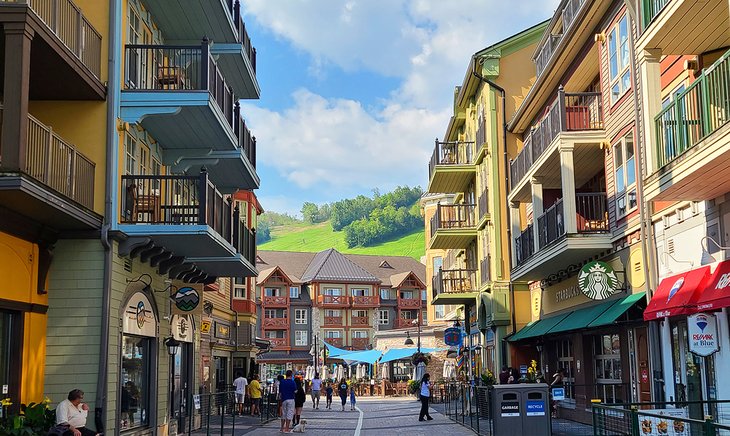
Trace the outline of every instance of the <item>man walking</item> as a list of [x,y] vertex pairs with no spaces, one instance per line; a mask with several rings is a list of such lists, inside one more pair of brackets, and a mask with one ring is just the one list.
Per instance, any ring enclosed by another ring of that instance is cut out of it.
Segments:
[[242,372],[238,372],[237,377],[233,382],[235,389],[235,393],[237,409],[239,415],[243,415],[243,411],[245,399],[246,388],[248,384],[247,378],[243,377]]
[[314,378],[311,383],[311,394],[313,405],[313,410],[314,408],[318,409],[320,397],[320,393],[322,385],[322,381],[318,373],[315,373]]
[[295,411],[295,393],[297,389],[296,383],[292,378],[292,370],[286,370],[286,378],[279,383],[279,390],[282,403],[281,428],[281,432],[287,433],[291,432],[290,428],[292,419],[293,419]]

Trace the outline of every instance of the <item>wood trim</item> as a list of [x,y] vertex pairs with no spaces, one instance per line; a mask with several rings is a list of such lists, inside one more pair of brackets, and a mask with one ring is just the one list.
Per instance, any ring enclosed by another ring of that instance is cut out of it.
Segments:
[[12,300],[0,299],[0,310],[5,309],[13,311],[24,312],[28,312],[40,314],[46,314],[48,310],[48,306],[46,305],[31,303],[21,302]]

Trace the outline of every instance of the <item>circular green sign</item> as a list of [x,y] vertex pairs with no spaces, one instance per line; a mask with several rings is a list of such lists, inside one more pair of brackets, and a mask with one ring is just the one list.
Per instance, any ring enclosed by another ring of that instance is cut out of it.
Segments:
[[604,262],[600,261],[593,261],[583,266],[578,276],[578,285],[583,294],[594,300],[603,300],[609,298],[616,292],[619,287],[619,282],[617,277],[611,266]]

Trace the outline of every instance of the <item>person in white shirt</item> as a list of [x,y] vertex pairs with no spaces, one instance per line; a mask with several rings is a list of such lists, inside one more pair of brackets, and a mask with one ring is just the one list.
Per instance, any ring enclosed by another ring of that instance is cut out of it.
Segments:
[[322,384],[322,381],[318,373],[315,373],[314,378],[311,383],[311,395],[313,404],[313,408],[318,409],[320,397],[320,393]]
[[79,389],[75,389],[69,392],[67,399],[58,404],[56,411],[56,425],[68,425],[69,427],[63,436],[97,436],[99,434],[85,427],[89,408],[87,404],[82,403],[84,396],[84,392]]
[[239,415],[243,415],[243,409],[246,393],[246,389],[248,382],[241,372],[237,373],[237,378],[233,382],[235,389],[236,402]]

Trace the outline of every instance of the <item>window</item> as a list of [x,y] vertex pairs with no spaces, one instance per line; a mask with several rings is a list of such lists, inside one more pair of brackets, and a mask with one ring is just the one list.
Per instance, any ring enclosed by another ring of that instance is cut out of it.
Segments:
[[286,310],[280,309],[266,309],[265,312],[265,317],[268,318],[286,318],[287,316]]
[[427,323],[428,317],[427,310],[422,310],[421,316],[422,322],[425,326]]
[[326,288],[328,289],[324,289],[324,295],[333,296],[341,296],[342,294],[342,289],[340,288]]
[[325,312],[325,317],[341,317],[341,311],[336,309],[326,309]]
[[387,288],[381,288],[380,291],[380,299],[383,300],[389,300],[390,298],[389,289]]
[[278,288],[265,288],[265,296],[270,297],[279,296],[280,292],[280,289]]
[[437,256],[433,258],[433,271],[434,275],[438,274],[439,269],[441,269],[443,265],[443,259],[441,256]]
[[416,319],[417,317],[417,313],[416,311],[406,310],[405,311],[401,311],[400,315],[401,319]]
[[445,315],[445,306],[443,305],[436,305],[435,308],[435,318],[438,319],[443,319],[443,318]]
[[599,386],[597,395],[605,402],[615,403],[617,400],[621,401],[621,388],[617,389],[616,384],[622,383],[622,373],[620,349],[620,341],[618,333],[610,335],[597,335],[593,337],[594,369],[596,383],[603,386]]
[[325,337],[328,339],[337,339],[342,337],[342,332],[338,330],[333,330],[335,331],[330,330],[332,331],[326,331],[325,333]]
[[265,333],[267,339],[279,339],[284,338],[284,335],[285,331],[283,330],[267,330]]
[[613,146],[614,154],[615,182],[616,190],[616,213],[618,218],[622,217],[637,207],[636,186],[636,168],[634,154],[634,135],[633,130],[628,133],[617,143]]
[[368,336],[367,331],[353,331],[353,338],[368,338]]
[[295,331],[295,346],[307,346],[308,344],[308,332],[306,331]]
[[400,291],[400,298],[403,299],[413,299],[413,291]]
[[369,296],[369,289],[365,288],[354,288],[352,289],[351,290],[351,295],[354,296]]
[[123,335],[122,342],[122,354],[121,383],[123,387],[122,394],[122,404],[129,405],[122,413],[120,419],[120,429],[128,429],[147,425],[149,414],[148,409],[149,401],[150,371],[149,372],[151,354],[150,339],[135,336]]
[[427,291],[425,290],[421,290],[421,299],[422,301],[426,301],[427,299]]
[[290,298],[299,298],[300,296],[300,290],[298,286],[293,286],[289,288],[290,294]]
[[307,324],[307,310],[305,309],[296,309],[295,312],[295,324],[303,324],[303,325]]
[[575,390],[574,386],[575,380],[574,361],[572,345],[572,341],[568,339],[562,340],[556,342],[558,361],[558,368],[564,369],[565,398],[568,399],[574,400],[575,396]]
[[367,317],[368,315],[368,314],[367,310],[357,310],[353,311],[353,316],[356,317]]
[[631,86],[631,75],[629,65],[629,46],[628,41],[629,33],[627,16],[625,14],[610,32],[608,44],[609,50],[609,72],[611,91],[611,103],[616,102]]
[[233,299],[247,299],[247,278],[236,277],[234,280],[233,291]]
[[135,175],[137,170],[137,143],[135,138],[131,135],[128,132],[125,136],[124,151],[125,149],[125,164],[124,166],[126,175]]
[[389,324],[389,311],[387,310],[379,310],[378,323],[381,325],[385,325]]

